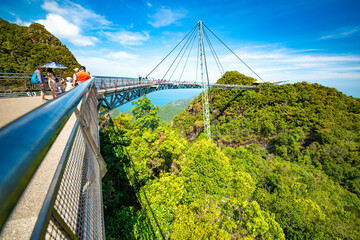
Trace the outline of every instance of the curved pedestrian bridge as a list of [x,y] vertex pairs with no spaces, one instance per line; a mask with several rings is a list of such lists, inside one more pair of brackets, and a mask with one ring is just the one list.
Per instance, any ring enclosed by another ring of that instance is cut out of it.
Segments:
[[[105,239],[103,220],[101,178],[106,174],[106,164],[99,151],[98,124],[100,106],[108,110],[142,96],[145,93],[161,90],[179,88],[201,88],[200,84],[184,82],[180,83],[158,82],[140,82],[136,79],[127,79],[123,78],[109,79],[98,77],[85,82],[74,89],[53,100],[42,103],[39,97],[33,97],[14,99],[0,99],[1,113],[0,145],[2,150],[2,156],[0,160],[0,226],[1,230],[0,239]],[[216,85],[211,87],[253,90],[255,87],[245,86]]]

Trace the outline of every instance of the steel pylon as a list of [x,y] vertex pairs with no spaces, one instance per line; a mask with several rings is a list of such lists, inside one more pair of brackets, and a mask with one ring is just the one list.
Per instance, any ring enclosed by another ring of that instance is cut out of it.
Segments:
[[202,101],[203,115],[204,127],[204,131],[208,136],[209,140],[211,140],[210,120],[209,107],[208,86],[208,81],[205,79],[204,74],[205,56],[205,52],[203,40],[203,34],[202,21],[199,21],[198,26],[199,24],[199,44],[200,64],[201,72],[202,92]]

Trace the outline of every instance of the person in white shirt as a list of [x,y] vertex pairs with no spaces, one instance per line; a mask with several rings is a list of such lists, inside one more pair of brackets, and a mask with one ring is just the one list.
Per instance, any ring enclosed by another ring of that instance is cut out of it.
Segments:
[[65,78],[68,80],[66,82],[65,85],[66,83],[65,92],[69,91],[74,88],[73,83],[73,79],[70,77]]

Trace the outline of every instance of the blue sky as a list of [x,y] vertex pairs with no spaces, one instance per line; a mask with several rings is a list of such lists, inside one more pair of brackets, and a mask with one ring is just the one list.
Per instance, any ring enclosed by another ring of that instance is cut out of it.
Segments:
[[[200,19],[261,77],[267,81],[289,80],[289,82],[308,81],[336,88],[349,95],[360,98],[360,0],[347,0],[267,1],[246,0],[200,1],[157,1],[148,0],[121,1],[75,0],[71,1],[37,0],[20,0],[8,1],[0,0],[0,17],[10,22],[26,26],[33,22],[38,22],[42,24],[71,50],[79,62],[85,66],[94,75],[135,77],[148,74],[152,69],[186,34]],[[256,77],[213,37],[211,41],[225,70],[237,70],[249,76]],[[182,80],[194,80],[196,73],[196,56],[191,55],[187,67]],[[220,76],[209,50],[207,51],[210,81],[215,82]],[[171,63],[165,63],[150,76],[156,78],[161,78]]]

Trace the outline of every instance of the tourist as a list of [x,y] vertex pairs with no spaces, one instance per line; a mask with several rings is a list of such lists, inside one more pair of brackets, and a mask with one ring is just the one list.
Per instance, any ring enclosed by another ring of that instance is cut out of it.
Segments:
[[37,66],[37,70],[35,71],[36,73],[37,79],[39,80],[40,92],[42,101],[47,101],[49,100],[45,98],[45,91],[46,93],[45,84],[45,79],[43,75],[42,74],[43,69],[42,66]]
[[80,68],[80,72],[76,74],[77,82],[80,84],[90,79],[91,79],[91,78],[90,74],[86,72],[86,70],[85,66],[81,66]]
[[58,90],[58,86],[57,84],[54,76],[51,76],[51,72],[50,74],[47,74],[48,78],[48,84],[52,94],[53,100],[56,96],[56,91]]
[[69,77],[65,78],[68,80],[65,82],[66,86],[65,88],[65,92],[69,91],[74,88],[73,83],[73,78]]
[[72,82],[74,88],[77,84],[77,76],[76,76],[79,71],[79,68],[75,68],[74,70],[73,79],[72,77],[73,81]]
[[52,69],[53,68],[47,68],[47,72],[46,75],[47,79],[51,78],[55,80],[56,78],[56,77]]
[[60,94],[64,93],[63,88],[64,80],[62,77],[60,80],[57,78],[56,77],[56,81],[58,88],[58,92],[55,93],[58,95],[62,95]]

